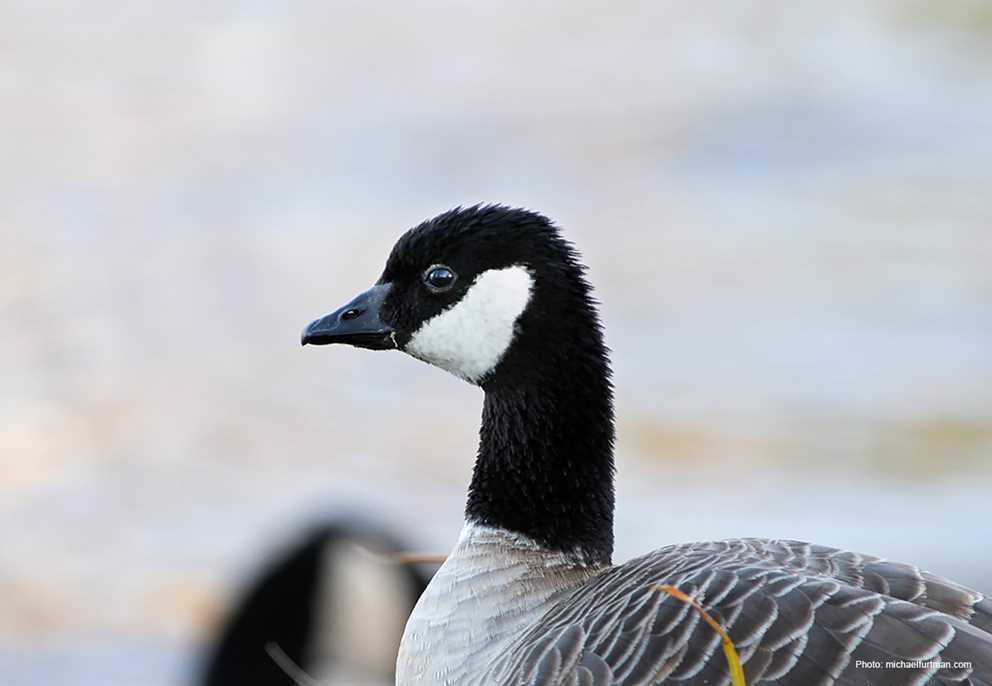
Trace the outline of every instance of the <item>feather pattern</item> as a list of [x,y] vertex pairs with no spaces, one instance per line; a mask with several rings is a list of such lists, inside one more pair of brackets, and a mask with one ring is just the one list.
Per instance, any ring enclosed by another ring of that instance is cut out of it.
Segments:
[[727,630],[738,651],[749,684],[768,683],[791,685],[967,684],[973,686],[992,684],[992,602],[980,593],[908,565],[841,550],[788,540],[741,539],[670,546],[597,574],[549,608],[539,620],[491,658],[491,668],[476,681],[481,684],[547,685],[729,684],[729,672],[716,634],[684,603],[654,590],[659,583],[673,584],[701,603]]

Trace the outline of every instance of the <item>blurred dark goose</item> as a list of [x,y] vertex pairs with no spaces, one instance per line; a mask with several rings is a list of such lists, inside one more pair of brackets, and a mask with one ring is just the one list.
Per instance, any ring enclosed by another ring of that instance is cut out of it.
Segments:
[[749,684],[992,684],[992,603],[980,593],[910,565],[804,542],[753,538],[670,545],[618,566],[612,565],[614,494],[614,419],[610,366],[595,302],[577,253],[547,217],[499,205],[449,211],[408,231],[397,241],[376,284],[340,309],[310,324],[303,332],[303,344],[343,343],[375,350],[398,349],[480,387],[485,392],[480,437],[461,537],[413,610],[403,636],[397,663],[397,684],[728,684],[730,677],[718,636],[684,603],[655,589],[660,584],[672,584],[700,602],[735,642]]
[[392,682],[396,654],[405,623],[416,601],[430,578],[419,566],[396,564],[389,556],[404,551],[400,541],[382,527],[364,518],[349,516],[330,519],[313,526],[259,572],[257,578],[247,586],[206,657],[200,679],[202,686],[296,686],[309,680],[332,685],[382,684]]

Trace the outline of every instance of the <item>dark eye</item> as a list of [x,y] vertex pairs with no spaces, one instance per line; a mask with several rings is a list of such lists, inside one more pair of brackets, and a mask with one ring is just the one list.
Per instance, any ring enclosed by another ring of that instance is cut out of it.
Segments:
[[430,267],[425,273],[424,282],[428,288],[436,292],[447,290],[453,285],[456,279],[455,273],[448,267],[440,265]]

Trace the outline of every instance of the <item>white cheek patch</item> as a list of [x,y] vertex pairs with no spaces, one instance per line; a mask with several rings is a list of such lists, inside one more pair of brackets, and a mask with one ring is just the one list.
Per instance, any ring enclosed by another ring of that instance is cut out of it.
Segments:
[[411,355],[447,371],[472,383],[476,383],[498,364],[513,340],[515,323],[528,305],[533,287],[533,277],[525,267],[518,265],[502,269],[485,271],[478,276],[460,301],[424,323],[412,336],[404,349]]

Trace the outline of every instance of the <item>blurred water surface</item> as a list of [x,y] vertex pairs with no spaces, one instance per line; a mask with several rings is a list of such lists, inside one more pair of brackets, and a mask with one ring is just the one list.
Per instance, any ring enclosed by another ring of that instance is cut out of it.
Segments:
[[482,397],[478,391],[399,355],[298,347],[301,326],[374,282],[394,239],[408,226],[455,205],[495,200],[539,209],[555,218],[584,253],[601,300],[615,362],[619,414],[618,559],[667,542],[741,535],[788,536],[902,558],[992,592],[987,520],[992,434],[992,16],[985,2],[636,3],[243,3],[12,2],[0,5],[0,495],[0,680],[5,684],[176,684],[190,673],[194,651],[231,595],[231,581],[308,516],[332,508],[373,507],[423,547],[444,552],[459,529]]

